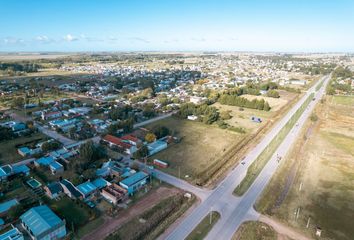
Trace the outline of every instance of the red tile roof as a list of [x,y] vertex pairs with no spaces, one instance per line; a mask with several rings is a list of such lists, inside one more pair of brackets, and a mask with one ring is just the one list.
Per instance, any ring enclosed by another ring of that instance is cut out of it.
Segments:
[[107,135],[102,139],[105,141],[109,142],[113,144],[121,147],[127,149],[131,148],[132,145],[122,141],[122,139],[111,135]]
[[126,140],[131,141],[136,143],[140,141],[139,140],[138,138],[134,136],[129,134],[130,135],[126,135],[120,138],[123,140]]

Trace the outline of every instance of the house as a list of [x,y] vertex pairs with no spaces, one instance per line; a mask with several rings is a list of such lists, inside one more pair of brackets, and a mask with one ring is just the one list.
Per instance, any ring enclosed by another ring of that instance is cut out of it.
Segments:
[[29,175],[30,169],[25,165],[19,165],[13,166],[8,164],[0,167],[0,181],[5,181],[9,177],[16,174],[23,174],[27,176]]
[[115,205],[119,203],[124,201],[127,197],[127,190],[120,186],[114,183],[102,189],[101,194],[106,200]]
[[11,126],[12,131],[15,132],[19,132],[27,129],[27,127],[25,123],[17,122]]
[[60,111],[57,111],[53,112],[42,112],[41,116],[42,120],[50,120],[62,117],[62,113]]
[[150,156],[167,148],[167,142],[159,140],[156,140],[156,141],[149,144],[147,146],[149,150],[149,156]]
[[196,104],[200,104],[204,102],[207,98],[195,96],[191,96],[190,98],[190,102]]
[[71,182],[65,179],[64,178],[61,182],[60,180],[60,184],[63,190],[63,192],[71,198],[73,199],[77,199],[83,197],[83,196]]
[[108,143],[110,147],[115,147],[119,149],[128,154],[132,154],[137,151],[137,147],[124,141],[120,138],[111,135],[107,135],[101,140],[104,142]]
[[53,161],[53,162],[49,164],[49,169],[50,169],[52,174],[55,175],[55,174],[64,172],[64,168],[63,165],[56,161]]
[[77,186],[76,185],[77,190],[81,193],[84,198],[86,198],[90,196],[96,192],[97,188],[94,184],[89,181],[88,181],[86,182],[85,182]]
[[66,234],[65,220],[61,220],[49,207],[45,205],[40,205],[42,206],[37,206],[30,209],[22,215],[20,217],[22,226],[34,240],[49,239],[56,239],[65,238]]
[[0,235],[0,240],[24,240],[24,236],[23,236],[22,232],[20,232],[17,228],[12,225],[10,226],[13,227],[9,230],[5,232]]
[[134,136],[130,134],[126,135],[121,137],[121,138],[123,141],[128,143],[134,146],[136,146],[142,142],[141,140]]
[[7,201],[0,204],[0,216],[4,215],[5,214],[13,207],[19,204],[18,200],[17,199],[14,199]]
[[61,187],[60,183],[56,182],[52,182],[54,183],[51,183],[44,187],[45,192],[47,196],[51,199],[55,199],[59,197],[60,193],[64,192],[63,191],[62,187]]
[[20,155],[24,157],[33,156],[31,155],[40,154],[42,152],[41,148],[29,149],[31,148],[25,147],[20,147],[22,148],[18,148],[18,150],[17,150]]
[[119,185],[127,190],[129,195],[131,195],[147,183],[149,178],[149,175],[144,172],[138,172],[125,179],[120,182],[119,181]]
[[79,107],[75,108],[72,108],[68,110],[70,113],[82,115],[86,115],[90,112],[91,112],[92,109],[88,107]]
[[98,189],[102,189],[110,185],[111,185],[111,183],[102,178],[98,178],[94,180],[93,179],[92,184]]

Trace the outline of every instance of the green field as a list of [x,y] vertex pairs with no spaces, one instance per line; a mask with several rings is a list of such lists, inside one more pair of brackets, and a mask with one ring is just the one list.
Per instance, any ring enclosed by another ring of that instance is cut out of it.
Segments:
[[33,143],[45,140],[48,137],[39,132],[35,133],[28,137],[19,137],[12,140],[10,140],[4,141],[0,143],[0,165],[14,163],[23,159],[26,159],[31,157],[22,157],[17,151],[17,145],[23,145],[23,144],[27,145],[26,143]]
[[205,217],[204,218],[191,233],[187,236],[186,240],[201,240],[205,237],[220,218],[220,214],[217,212],[213,211],[210,216],[210,213]]
[[251,221],[250,222],[246,222],[242,224],[233,237],[232,240],[277,240],[277,234],[272,227],[268,226],[268,225],[261,222],[257,222]]
[[174,136],[178,136],[182,140],[178,143],[170,144],[167,149],[160,152],[152,156],[150,160],[155,159],[159,159],[168,162],[171,166],[163,170],[172,175],[183,178],[189,181],[193,182],[197,175],[206,169],[217,160],[227,150],[241,141],[246,135],[230,131],[221,129],[213,125],[207,125],[202,123],[170,117],[153,123],[145,127],[150,128],[156,125],[165,126],[170,129]]
[[278,134],[270,143],[266,148],[257,158],[250,166],[247,170],[247,175],[235,189],[234,192],[238,197],[244,194],[252,184],[267,163],[278,147],[282,142],[306,108],[312,99],[314,94],[311,94],[306,100],[303,104],[294,114],[291,118],[281,130]]
[[339,104],[351,106],[354,106],[354,96],[332,96],[329,101],[333,101],[334,103]]

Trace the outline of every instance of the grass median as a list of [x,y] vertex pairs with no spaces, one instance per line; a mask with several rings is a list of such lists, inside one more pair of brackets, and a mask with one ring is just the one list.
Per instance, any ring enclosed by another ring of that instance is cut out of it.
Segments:
[[263,151],[257,158],[250,166],[247,171],[247,173],[245,177],[237,187],[235,188],[234,193],[235,195],[240,196],[244,194],[252,184],[267,163],[278,147],[285,138],[301,115],[312,100],[315,95],[312,93],[290,119],[277,135]]
[[220,214],[218,212],[214,211],[211,212],[211,213],[206,216],[188,236],[186,239],[187,240],[202,240],[208,234],[211,229],[216,223],[220,218]]

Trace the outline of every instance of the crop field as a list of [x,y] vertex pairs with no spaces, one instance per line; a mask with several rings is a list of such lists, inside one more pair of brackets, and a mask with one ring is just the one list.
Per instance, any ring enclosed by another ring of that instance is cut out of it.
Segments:
[[325,102],[317,107],[316,112],[318,118],[317,122],[308,122],[305,128],[303,137],[297,141],[292,151],[284,160],[280,168],[274,176],[256,205],[257,209],[263,213],[271,215],[304,232],[310,236],[314,236],[315,228],[319,226],[322,230],[321,238],[332,239],[351,239],[354,234],[354,227],[352,219],[354,212],[354,160],[354,110],[354,106],[333,103],[331,97],[327,97]]
[[202,123],[170,117],[153,123],[145,127],[150,128],[156,125],[166,126],[177,136],[181,138],[180,142],[175,144],[171,144],[167,149],[152,156],[151,159],[159,159],[167,162],[171,165],[163,171],[165,171],[176,176],[179,176],[189,181],[193,181],[198,173],[206,168],[215,161],[216,161],[218,156],[222,155],[227,149],[236,144],[243,139],[245,134],[241,134],[226,130],[221,129],[213,125],[207,125]]

